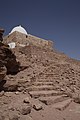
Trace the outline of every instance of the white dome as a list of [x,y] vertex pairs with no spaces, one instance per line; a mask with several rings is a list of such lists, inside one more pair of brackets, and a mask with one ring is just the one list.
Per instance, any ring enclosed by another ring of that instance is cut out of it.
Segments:
[[8,34],[10,34],[16,31],[20,32],[27,35],[27,31],[20,25],[18,26],[13,28],[11,32]]

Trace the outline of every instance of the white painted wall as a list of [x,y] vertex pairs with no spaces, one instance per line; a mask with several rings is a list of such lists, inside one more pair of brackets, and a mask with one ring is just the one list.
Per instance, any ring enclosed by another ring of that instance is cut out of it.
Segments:
[[12,43],[8,43],[8,44],[11,49],[15,48],[16,45],[15,42],[10,42]]

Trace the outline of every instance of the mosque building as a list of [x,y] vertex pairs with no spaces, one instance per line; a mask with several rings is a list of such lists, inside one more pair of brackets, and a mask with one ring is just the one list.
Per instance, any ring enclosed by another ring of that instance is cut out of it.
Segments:
[[37,37],[27,33],[27,31],[20,25],[15,27],[14,27],[7,36],[4,37],[4,43],[8,44],[11,49],[13,49],[17,47],[17,48],[22,47],[23,47],[27,46],[32,45],[36,46],[41,47],[52,49],[53,45],[53,42],[49,40],[45,40],[41,38]]
[[[27,36],[28,34],[26,30],[20,25],[15,27],[14,27],[9,34],[10,35],[14,33],[15,32],[21,33]],[[8,43],[9,47],[12,49],[16,47],[16,43],[12,41],[13,42]],[[21,45],[22,46],[26,46],[22,44],[19,44],[19,47]]]

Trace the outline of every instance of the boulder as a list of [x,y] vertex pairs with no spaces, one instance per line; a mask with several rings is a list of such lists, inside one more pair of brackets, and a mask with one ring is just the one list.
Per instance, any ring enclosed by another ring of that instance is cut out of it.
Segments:
[[6,82],[3,87],[4,89],[4,91],[9,91],[14,92],[12,91],[17,91],[18,87],[18,83],[15,81],[11,81],[13,80],[9,81],[6,81]]
[[33,108],[38,111],[42,109],[42,105],[38,103],[39,104],[35,104],[34,102]]
[[31,107],[29,106],[23,106],[21,110],[21,114],[24,115],[26,115],[30,113],[31,111]]
[[74,93],[72,97],[73,97],[74,102],[79,103],[80,105],[80,93],[76,92],[77,93]]
[[29,97],[26,97],[23,102],[28,104],[29,102],[30,104],[30,100]]
[[4,95],[4,91],[1,91],[0,93],[0,97],[2,97]]
[[31,110],[33,108],[29,105],[21,104],[18,106],[16,106],[16,110],[21,114],[23,115],[27,115],[27,114],[31,113]]
[[[15,74],[19,71],[19,67],[20,63],[18,61],[17,63],[16,57],[13,53],[8,47],[8,46],[0,42],[0,65],[1,67],[0,68],[3,67],[5,70],[5,67],[8,68],[7,69],[7,74]],[[5,66],[4,68],[3,66]]]

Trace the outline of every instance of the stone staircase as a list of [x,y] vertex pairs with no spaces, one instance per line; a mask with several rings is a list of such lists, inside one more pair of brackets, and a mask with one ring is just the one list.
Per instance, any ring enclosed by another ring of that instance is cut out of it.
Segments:
[[53,82],[54,78],[57,79],[58,79],[58,76],[54,75],[49,73],[50,74],[44,74],[40,76],[36,77],[36,79],[32,84],[31,86],[26,89],[28,90],[30,97],[31,95],[31,98],[37,99],[47,105],[49,105],[53,104],[54,108],[56,108],[56,105],[59,110],[63,110],[71,103],[72,99],[71,99],[65,94],[61,91],[60,90],[56,90],[54,86],[54,80]]
[[[40,79],[34,81],[30,87],[28,87],[28,89],[30,96],[35,98],[43,96],[45,97],[52,96],[59,95],[63,94],[59,91],[54,90],[53,80],[48,78],[49,79],[45,79],[44,77],[45,75],[42,77],[41,75]],[[50,74],[50,76],[51,76],[51,75]],[[53,76],[53,75],[52,74],[52,76]]]
[[37,91],[30,91],[29,93],[31,97],[36,98],[40,97],[44,97],[53,96],[60,95],[62,94],[57,91],[53,90],[39,90]]

